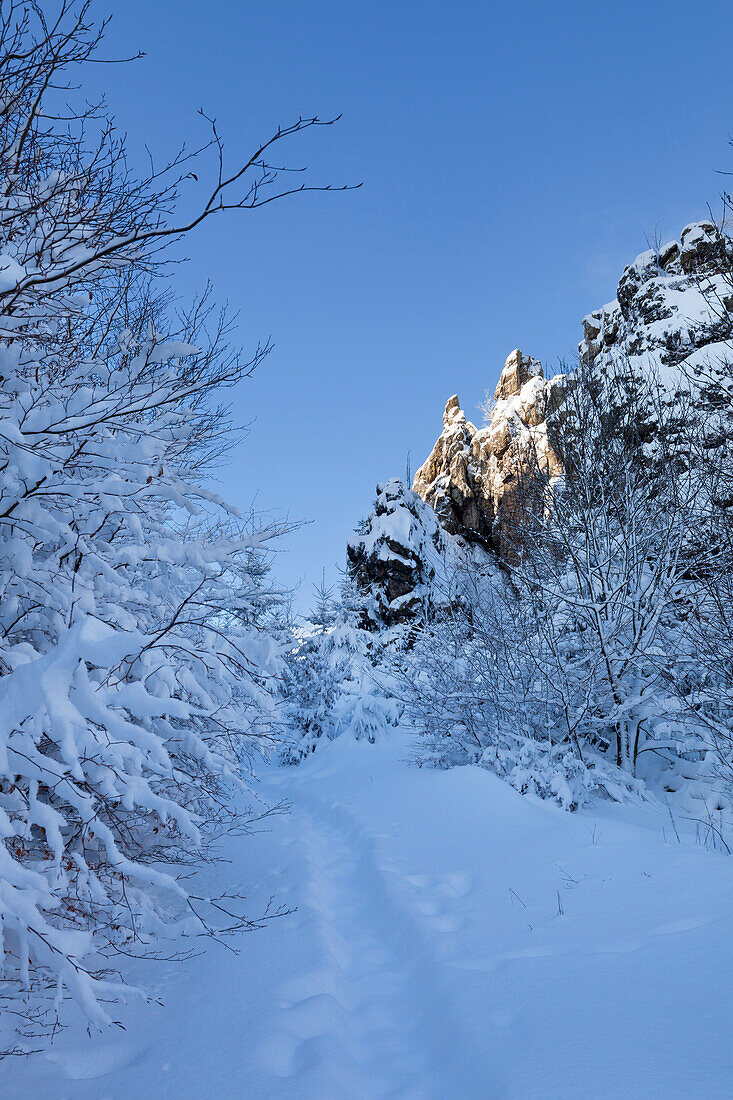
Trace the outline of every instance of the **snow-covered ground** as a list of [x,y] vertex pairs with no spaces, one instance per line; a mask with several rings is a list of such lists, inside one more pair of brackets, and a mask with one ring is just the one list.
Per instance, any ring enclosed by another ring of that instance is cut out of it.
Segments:
[[298,910],[241,940],[237,956],[213,943],[189,964],[149,963],[138,973],[166,1007],[135,1005],[124,1011],[125,1030],[89,1039],[68,1028],[45,1055],[2,1062],[0,1096],[32,1098],[297,1098],[596,1098],[688,1098],[733,1096],[733,1051],[730,1008],[733,995],[733,858],[706,849],[693,823],[675,819],[663,808],[602,806],[572,815],[522,796],[486,771],[468,767],[440,773],[407,765],[408,740],[399,734],[377,745],[339,739],[297,768],[266,769],[261,784],[269,797],[290,800],[293,812],[268,822],[267,831],[229,843],[227,877],[249,890],[253,915],[272,895]]

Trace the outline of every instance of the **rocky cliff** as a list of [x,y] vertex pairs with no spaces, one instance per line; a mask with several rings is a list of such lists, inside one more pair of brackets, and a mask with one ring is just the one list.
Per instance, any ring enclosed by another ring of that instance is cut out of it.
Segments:
[[[580,361],[601,379],[611,371],[650,371],[672,397],[695,381],[704,401],[705,380],[731,370],[733,326],[733,286],[730,279],[730,258],[725,255],[726,244],[712,223],[698,222],[684,228],[681,239],[643,253],[623,271],[615,300],[588,315],[583,322],[584,337],[579,346]],[[503,558],[509,552],[512,518],[516,510],[518,477],[530,451],[552,477],[563,473],[552,443],[551,423],[573,382],[573,373],[546,379],[538,362],[516,349],[505,361],[487,424],[478,428],[465,418],[457,394],[448,399],[443,418],[443,430],[430,455],[415,476],[413,490],[432,506],[445,530],[488,545]]]
[[664,383],[673,386],[683,379],[697,378],[711,363],[727,364],[733,356],[730,341],[733,334],[733,292],[731,256],[725,253],[731,246],[711,222],[696,222],[682,229],[681,239],[642,253],[624,271],[618,285],[616,299],[585,317],[583,321],[584,337],[579,346],[580,358],[602,371],[607,365],[625,363],[630,370],[653,369]]
[[443,417],[443,430],[426,462],[417,470],[413,490],[432,506],[445,530],[494,548],[502,557],[507,550],[511,520],[516,507],[516,485],[523,459],[530,449],[552,476],[562,472],[548,436],[547,427],[548,419],[561,403],[565,385],[565,375],[546,380],[540,363],[516,349],[507,359],[496,389],[488,425],[477,429],[464,415],[457,394],[448,400]]

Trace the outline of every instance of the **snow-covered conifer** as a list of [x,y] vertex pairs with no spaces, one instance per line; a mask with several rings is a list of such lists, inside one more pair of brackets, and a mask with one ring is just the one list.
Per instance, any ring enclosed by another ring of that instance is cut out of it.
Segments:
[[431,614],[431,594],[439,588],[434,582],[441,571],[442,559],[449,545],[432,509],[414,492],[396,478],[378,485],[374,509],[358,527],[347,548],[348,573],[352,583],[352,594],[360,605],[362,625],[369,630],[377,630]]
[[310,621],[318,632],[322,633],[332,626],[336,620],[337,612],[334,591],[334,587],[326,584],[324,568],[321,581],[314,588],[315,601],[310,616]]

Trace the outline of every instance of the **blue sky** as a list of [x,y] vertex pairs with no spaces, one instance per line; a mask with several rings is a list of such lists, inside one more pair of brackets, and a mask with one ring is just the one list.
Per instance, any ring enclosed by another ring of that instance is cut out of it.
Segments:
[[218,297],[240,312],[239,340],[246,349],[271,335],[276,349],[257,375],[235,394],[235,417],[252,428],[222,475],[222,490],[233,502],[312,522],[288,538],[276,568],[286,584],[302,583],[303,604],[324,567],[333,580],[352,527],[370,508],[376,481],[403,473],[408,449],[415,470],[439,433],[445,398],[457,391],[470,418],[514,346],[543,360],[551,372],[576,349],[583,314],[613,298],[619,275],[658,227],[665,240],[705,213],[727,181],[716,172],[733,170],[733,80],[729,63],[733,6],[727,2],[479,2],[221,0],[124,0],[110,29],[110,51],[146,50],[148,57],[133,66],[95,69],[135,153],[146,144],[162,159],[183,140],[205,136],[195,109],[215,114],[233,160],[297,115],[344,116],[337,126],[304,134],[290,146],[290,163],[310,165],[312,182],[364,182],[354,193],[307,195],[207,224],[186,246],[192,262],[176,276],[183,294],[211,279]]

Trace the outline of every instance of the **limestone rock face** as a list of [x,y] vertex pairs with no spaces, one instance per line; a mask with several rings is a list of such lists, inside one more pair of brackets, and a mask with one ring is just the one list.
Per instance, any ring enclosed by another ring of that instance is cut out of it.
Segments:
[[624,271],[619,282],[615,300],[590,314],[583,320],[584,338],[579,347],[580,357],[603,373],[604,367],[628,363],[631,369],[653,369],[664,382],[672,382],[680,367],[695,353],[719,342],[729,340],[733,334],[733,300],[731,284],[719,273],[727,245],[711,222],[702,221],[687,226],[682,230],[680,242],[672,241],[657,250],[651,249],[641,254]]
[[478,428],[465,418],[456,394],[448,400],[443,417],[443,429],[428,459],[416,473],[413,490],[434,509],[443,527],[451,533],[482,542],[504,554],[511,540],[511,529],[515,516],[523,455],[530,447],[553,476],[562,470],[548,440],[546,423],[548,415],[560,404],[563,387],[562,375],[546,381],[540,363],[516,349],[507,359],[495,392],[495,400],[488,425]]
[[[705,379],[730,370],[733,334],[733,285],[720,269],[733,268],[725,242],[712,222],[702,221],[684,227],[679,240],[644,252],[625,268],[618,285],[616,299],[585,317],[579,354],[601,384],[611,372],[637,371],[655,375],[670,403],[696,383],[700,409],[705,410]],[[443,430],[429,457],[415,476],[413,490],[432,506],[446,531],[488,545],[504,558],[511,553],[511,531],[516,528],[521,473],[530,452],[552,477],[562,475],[561,464],[550,442],[552,421],[572,384],[572,374],[546,379],[538,362],[516,349],[507,359],[498,383],[488,425],[478,428],[466,419],[456,395],[450,398],[444,411]]]
[[428,459],[417,472],[412,489],[433,508],[443,527],[453,534],[469,532],[477,538],[486,538],[489,534],[483,490],[482,470],[476,460],[478,456],[474,449],[477,430],[461,410],[458,395],[453,395],[447,402],[443,417],[443,429]]
[[525,384],[535,377],[542,377],[542,369],[539,363],[530,357],[525,357],[519,349],[515,349],[506,360],[501,376],[494,395],[496,401],[504,400],[518,395]]

